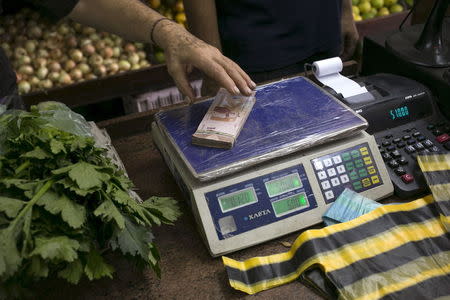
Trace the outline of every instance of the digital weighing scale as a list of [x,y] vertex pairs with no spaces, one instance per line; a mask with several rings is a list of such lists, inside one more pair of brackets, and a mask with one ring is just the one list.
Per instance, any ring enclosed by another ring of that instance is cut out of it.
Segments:
[[320,222],[325,211],[346,187],[356,191],[371,199],[378,200],[392,194],[393,187],[374,138],[362,130],[368,126],[366,121],[332,96],[304,77],[297,77],[264,85],[257,89],[255,105],[234,147],[230,150],[209,148],[192,145],[191,138],[211,103],[212,99],[189,106],[156,114],[151,133],[155,142],[181,189],[188,199],[211,255],[216,256],[242,249],[304,228]]

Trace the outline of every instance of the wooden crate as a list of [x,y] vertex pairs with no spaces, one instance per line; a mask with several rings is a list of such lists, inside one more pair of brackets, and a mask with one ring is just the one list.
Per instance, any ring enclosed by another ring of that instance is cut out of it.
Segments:
[[[391,15],[386,16],[378,17],[371,19],[356,22],[356,26],[358,30],[361,40],[365,36],[369,35],[398,30],[399,27],[404,18],[409,14],[409,10],[398,13],[395,13]],[[410,25],[410,18],[404,23],[404,27]]]

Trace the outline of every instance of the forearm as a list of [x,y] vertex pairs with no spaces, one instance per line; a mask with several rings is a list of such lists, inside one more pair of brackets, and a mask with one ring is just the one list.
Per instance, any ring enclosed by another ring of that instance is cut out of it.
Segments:
[[220,36],[219,35],[216,9],[215,0],[197,0],[193,1],[185,1],[185,12],[187,16],[189,27],[190,32],[207,43],[221,50]]
[[353,18],[352,5],[352,0],[342,0],[342,13],[341,20],[342,42],[342,51],[340,55],[344,61],[352,58],[354,54],[359,38],[358,32]]
[[154,42],[164,50],[168,71],[183,94],[194,100],[195,95],[188,81],[187,73],[195,67],[217,81],[230,92],[236,94],[240,92],[246,95],[250,95],[255,85],[244,71],[232,61],[222,55],[218,49],[209,45],[191,34],[180,25],[168,20],[157,21],[164,17],[137,0],[80,0],[70,14],[69,18],[81,23],[109,32],[119,35],[128,40],[146,42]]
[[137,0],[80,0],[69,15],[70,18],[78,22],[109,32],[119,35],[128,40],[144,42],[150,42],[150,33],[154,22],[163,17],[158,13]]
[[342,22],[353,22],[353,16],[352,5],[352,1],[350,0],[342,0],[342,17],[341,15]]

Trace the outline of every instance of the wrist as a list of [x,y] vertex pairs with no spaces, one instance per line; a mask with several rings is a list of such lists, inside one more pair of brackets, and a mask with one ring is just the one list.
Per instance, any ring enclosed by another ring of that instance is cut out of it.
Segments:
[[177,24],[171,20],[167,18],[162,18],[154,22],[150,36],[152,43],[158,46],[163,49],[166,49],[171,41],[173,42],[174,36],[178,30],[179,32],[181,26]]
[[352,12],[343,12],[341,18],[341,22],[342,26],[352,26],[354,25],[354,21],[353,14]]

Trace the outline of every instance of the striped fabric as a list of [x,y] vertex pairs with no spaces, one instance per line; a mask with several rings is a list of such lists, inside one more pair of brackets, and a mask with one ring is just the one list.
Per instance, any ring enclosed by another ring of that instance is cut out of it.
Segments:
[[[443,169],[443,162],[450,162],[447,157],[421,158],[422,168],[428,172],[441,172],[440,176],[436,173],[428,174],[434,178],[429,184],[433,192],[436,184],[440,193],[437,201],[431,195],[405,204],[382,206],[367,214],[348,222],[334,225],[322,229],[306,231],[299,236],[288,252],[262,257],[256,257],[241,262],[223,256],[231,287],[252,294],[293,281],[300,277],[302,281],[315,288],[325,297],[345,299],[431,299],[450,296],[450,233],[448,225],[450,221],[450,199],[440,186],[448,184],[450,180],[446,170],[450,170],[450,163]],[[447,182],[441,176],[447,177]]]
[[[424,175],[432,193],[435,200],[439,202],[445,202],[446,200],[450,200],[450,154],[438,154],[434,155],[418,156],[418,162],[421,169]],[[441,211],[440,214],[444,216],[450,216],[450,206],[442,204],[439,207]],[[443,223],[446,227],[450,233],[450,223],[443,220]]]
[[[449,233],[445,228],[442,221],[450,222],[450,216],[440,216],[437,202],[430,196],[405,204],[382,206],[371,212],[349,222],[338,224],[318,230],[309,230],[300,235],[288,252],[264,257],[255,257],[242,262],[223,257],[223,261],[227,269],[230,283],[234,288],[251,294],[293,281],[305,271],[320,268],[325,274],[327,279],[335,288],[342,299],[373,299],[387,297],[402,298],[410,293],[419,296],[412,299],[427,299],[450,295],[450,246]],[[444,201],[440,203],[449,207],[450,201]]]

